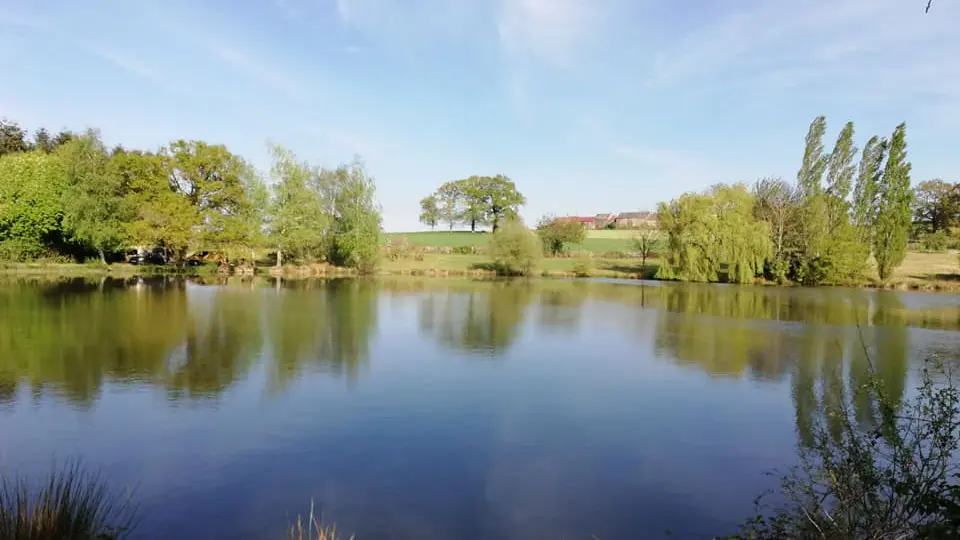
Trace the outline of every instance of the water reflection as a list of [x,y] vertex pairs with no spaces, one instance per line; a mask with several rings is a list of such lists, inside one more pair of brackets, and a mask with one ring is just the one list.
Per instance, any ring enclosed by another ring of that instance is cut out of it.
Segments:
[[173,279],[18,281],[0,285],[0,422],[4,422],[0,459],[46,468],[50,455],[74,450],[102,463],[120,463],[120,477],[142,480],[152,526],[169,537],[264,537],[310,499],[360,537],[435,538],[584,537],[645,537],[681,523],[690,537],[706,537],[748,512],[762,471],[790,462],[797,435],[809,444],[813,425],[847,404],[863,425],[877,425],[879,410],[860,389],[872,364],[888,394],[900,400],[910,386],[911,366],[931,352],[958,349],[958,297],[836,289],[795,289],[585,281],[355,280],[289,281],[257,277],[182,281]]
[[[798,426],[808,426],[809,411],[841,404],[865,379],[870,359],[892,397],[899,399],[904,393],[908,368],[909,328],[958,329],[958,309],[948,302],[910,310],[897,292],[838,289],[780,289],[694,285],[616,285],[578,281],[465,281],[386,280],[378,282],[214,279],[215,288],[168,278],[130,280],[76,279],[41,284],[22,281],[0,287],[0,399],[10,400],[21,383],[41,394],[48,389],[77,404],[91,405],[106,381],[145,382],[165,388],[172,399],[217,398],[263,357],[272,391],[280,391],[306,370],[319,370],[355,378],[370,355],[370,343],[377,331],[377,299],[382,295],[414,295],[420,334],[454,351],[502,356],[521,338],[527,321],[546,334],[577,334],[585,317],[592,317],[591,324],[630,316],[630,308],[655,311],[654,354],[713,376],[778,381],[791,374]],[[872,405],[859,398],[852,400],[863,423],[870,424]]]

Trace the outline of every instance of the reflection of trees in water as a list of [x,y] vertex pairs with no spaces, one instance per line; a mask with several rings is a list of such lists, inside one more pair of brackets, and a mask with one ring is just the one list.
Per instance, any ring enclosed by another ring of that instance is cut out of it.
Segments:
[[210,289],[212,293],[208,299],[193,302],[186,320],[184,346],[170,358],[164,378],[164,383],[173,398],[217,397],[240,377],[247,372],[259,354],[263,340],[261,328],[261,297],[257,294],[250,294],[244,288],[226,288]]
[[284,386],[306,366],[321,366],[332,372],[353,374],[369,354],[369,342],[376,323],[376,287],[355,282],[315,283],[316,291],[282,290],[280,294],[258,288],[250,281],[231,283],[224,287],[198,288],[188,296],[186,283],[178,279],[137,279],[130,280],[72,281],[46,285],[26,284],[0,287],[0,400],[13,401],[20,385],[26,383],[38,397],[48,389],[76,403],[91,405],[106,382],[147,382],[167,389],[172,399],[215,398],[247,373],[260,356],[267,338],[271,343],[274,379],[270,382]]
[[352,377],[356,376],[361,365],[368,360],[370,341],[377,326],[377,288],[375,284],[348,280],[335,280],[331,282],[295,281],[288,282],[274,294],[268,295],[269,302],[266,311],[266,321],[271,351],[271,388],[275,391],[286,387],[305,370],[312,367]]
[[782,380],[792,370],[791,384],[798,431],[802,442],[810,444],[814,423],[823,418],[832,436],[839,437],[843,426],[839,414],[850,404],[857,419],[865,426],[876,425],[878,407],[862,389],[867,382],[871,364],[876,372],[887,395],[898,403],[903,397],[908,371],[908,324],[916,320],[904,307],[898,294],[885,291],[871,292],[852,289],[806,289],[798,290],[696,286],[666,286],[661,289],[661,303],[655,345],[657,353],[685,365],[695,366],[710,374],[739,377],[745,374],[764,380]]
[[160,278],[132,281],[133,286],[120,280],[67,280],[49,286],[25,283],[0,286],[0,385],[12,394],[19,383],[27,383],[37,394],[49,389],[77,403],[91,404],[106,380],[156,380],[161,376],[167,355],[183,338],[183,322],[187,309],[186,293],[182,283]]
[[418,304],[419,326],[422,333],[431,335],[446,347],[471,352],[490,352],[496,354],[504,353],[517,338],[528,307],[533,296],[534,285],[525,281],[486,282],[466,291],[423,292]]

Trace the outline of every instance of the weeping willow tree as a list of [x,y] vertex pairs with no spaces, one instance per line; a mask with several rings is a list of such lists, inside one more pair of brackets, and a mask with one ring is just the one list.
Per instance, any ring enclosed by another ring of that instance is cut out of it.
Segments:
[[733,283],[750,283],[763,269],[764,262],[772,253],[769,224],[754,218],[754,197],[745,184],[725,185],[719,184],[702,193],[688,193],[668,203],[661,203],[658,210],[659,228],[667,235],[667,252],[657,274],[658,278],[702,282],[719,282],[722,269],[727,268],[727,281]]

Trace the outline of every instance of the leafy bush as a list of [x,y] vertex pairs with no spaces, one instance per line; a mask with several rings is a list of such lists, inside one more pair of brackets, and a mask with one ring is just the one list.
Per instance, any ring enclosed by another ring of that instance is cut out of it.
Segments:
[[5,476],[0,477],[0,538],[7,539],[40,540],[112,540],[127,537],[133,530],[135,512],[126,499],[112,496],[107,487],[96,474],[87,473],[76,463],[52,474],[44,485],[35,487],[20,479],[11,479]]
[[926,368],[915,398],[900,407],[886,395],[878,379],[871,374],[867,383],[857,389],[878,405],[879,420],[873,428],[863,428],[856,415],[844,401],[833,405],[827,415],[814,426],[812,444],[800,449],[800,464],[781,478],[781,491],[787,502],[770,512],[763,511],[743,525],[741,533],[729,538],[742,539],[882,539],[957,538],[960,533],[960,488],[958,484],[957,451],[960,446],[960,394],[949,372]]
[[575,275],[580,278],[589,277],[593,268],[592,260],[588,257],[578,257],[572,269]]
[[525,226],[521,222],[512,220],[503,224],[491,237],[489,248],[493,261],[498,273],[502,275],[517,275],[528,276],[533,275],[540,261],[542,254],[542,246],[540,240]]
[[582,243],[585,237],[585,227],[581,223],[574,221],[561,220],[549,215],[545,215],[539,222],[536,231],[543,244],[543,249],[550,255],[557,256],[563,252],[566,244],[573,244]]
[[473,245],[465,245],[463,246],[456,246],[451,248],[451,253],[461,255],[473,255],[478,253],[478,247]]
[[945,231],[939,229],[939,231],[922,235],[920,239],[920,245],[922,250],[928,252],[942,252],[947,249],[948,239]]

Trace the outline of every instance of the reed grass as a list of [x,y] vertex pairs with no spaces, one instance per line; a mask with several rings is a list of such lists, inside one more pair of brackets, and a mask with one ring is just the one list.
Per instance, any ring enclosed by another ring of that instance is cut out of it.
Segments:
[[113,495],[98,474],[87,471],[78,463],[73,463],[53,472],[43,484],[33,486],[22,478],[0,475],[0,540],[117,540],[128,537],[134,531],[136,510],[130,503],[129,497],[120,497]]

